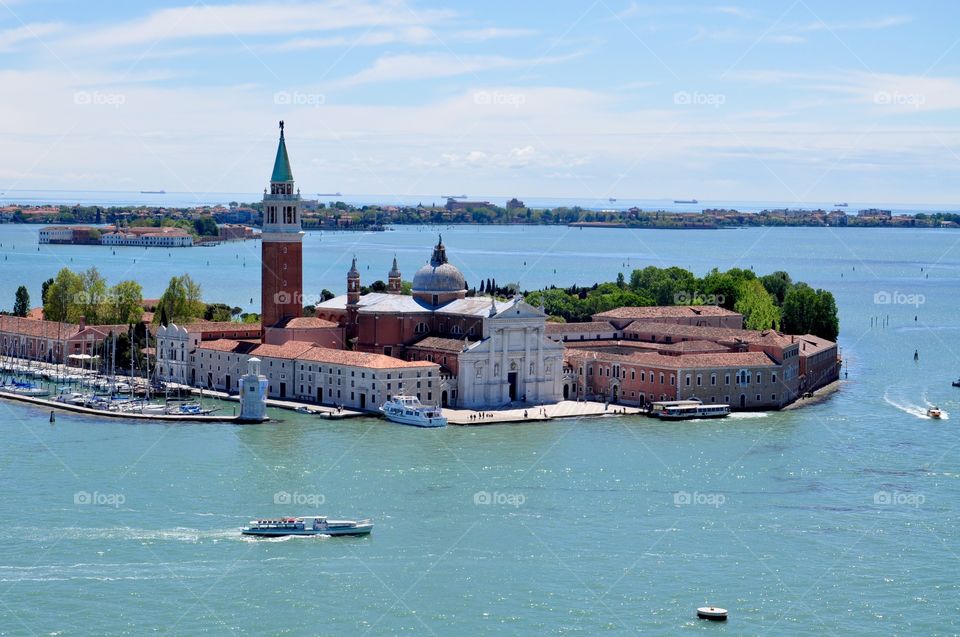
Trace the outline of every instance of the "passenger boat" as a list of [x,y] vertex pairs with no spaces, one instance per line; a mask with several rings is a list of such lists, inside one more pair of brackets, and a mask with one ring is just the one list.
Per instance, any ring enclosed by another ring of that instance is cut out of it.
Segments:
[[447,421],[439,407],[423,406],[416,396],[397,395],[385,402],[379,409],[388,420],[402,424],[429,428],[446,426]]
[[942,419],[942,412],[939,408],[934,406],[927,410],[927,417],[934,419]]
[[248,527],[242,529],[242,534],[262,537],[305,536],[325,535],[334,536],[357,536],[368,535],[372,531],[373,523],[371,519],[357,520],[331,520],[324,516],[301,516],[297,517],[288,517],[251,520]]
[[698,400],[681,400],[679,401],[661,401],[652,403],[649,415],[665,420],[697,419],[726,417],[731,412],[728,404],[704,404]]

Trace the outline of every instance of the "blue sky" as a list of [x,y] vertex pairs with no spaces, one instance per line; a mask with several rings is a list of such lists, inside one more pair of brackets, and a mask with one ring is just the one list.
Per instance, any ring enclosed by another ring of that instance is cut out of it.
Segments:
[[421,0],[220,3],[0,1],[0,139],[0,191],[32,188],[256,193],[269,176],[279,119],[285,119],[294,174],[304,191],[410,195],[449,192],[510,196],[685,198],[803,202],[859,201],[956,204],[960,167],[960,4],[941,2],[646,2],[632,1],[439,3]]

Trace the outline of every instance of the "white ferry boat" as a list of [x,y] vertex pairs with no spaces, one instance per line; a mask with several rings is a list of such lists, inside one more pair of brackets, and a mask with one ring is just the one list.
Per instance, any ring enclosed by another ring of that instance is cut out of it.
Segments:
[[698,400],[681,400],[679,401],[662,401],[652,403],[649,415],[665,420],[697,419],[726,417],[731,412],[728,404],[704,404]]
[[422,405],[416,396],[397,395],[383,404],[380,409],[386,418],[397,423],[421,427],[445,427],[448,421],[443,415],[440,408]]
[[324,516],[301,516],[251,520],[248,526],[241,531],[243,535],[249,535],[263,537],[278,537],[294,535],[301,536],[327,535],[332,536],[357,536],[368,535],[372,531],[373,523],[370,519],[356,521],[352,520],[331,520]]

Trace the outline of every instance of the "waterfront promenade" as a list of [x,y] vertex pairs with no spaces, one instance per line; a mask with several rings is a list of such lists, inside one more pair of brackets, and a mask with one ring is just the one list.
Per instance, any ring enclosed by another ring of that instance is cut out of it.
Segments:
[[552,405],[515,405],[493,410],[443,409],[444,416],[448,419],[448,424],[463,425],[484,425],[544,421],[565,418],[597,417],[621,415],[636,415],[644,413],[640,408],[589,401],[562,401]]

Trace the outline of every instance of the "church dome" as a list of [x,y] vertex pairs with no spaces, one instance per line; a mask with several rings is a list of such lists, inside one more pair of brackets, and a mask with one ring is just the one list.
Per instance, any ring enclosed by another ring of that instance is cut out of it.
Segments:
[[441,238],[434,250],[430,263],[426,264],[417,271],[413,279],[412,286],[414,292],[429,293],[447,293],[462,292],[465,288],[465,279],[460,270],[448,262]]

